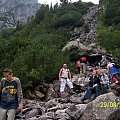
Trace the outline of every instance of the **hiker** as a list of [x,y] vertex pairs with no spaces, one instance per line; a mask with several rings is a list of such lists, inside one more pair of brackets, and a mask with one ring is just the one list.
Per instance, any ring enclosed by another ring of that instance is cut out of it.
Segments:
[[76,66],[77,72],[80,76],[80,58],[76,63]]
[[82,73],[86,75],[86,65],[87,61],[86,57],[81,57],[80,62],[81,60],[81,73]]
[[118,77],[120,74],[120,69],[118,65],[114,63],[110,62],[108,62],[107,66],[109,78],[110,78],[110,82],[112,83],[116,83],[120,82]]
[[101,84],[102,92],[103,94],[108,93],[109,85],[109,79],[106,73],[105,75],[105,72],[101,72],[101,69],[99,67],[96,71],[97,73],[98,78],[99,77]]
[[108,75],[110,78],[110,70],[114,63],[111,62],[113,61],[108,61],[107,65]]
[[69,69],[68,69],[66,64],[63,64],[62,68],[59,73],[60,89],[60,93],[63,93],[66,85],[67,84],[71,90],[72,92],[73,90],[73,84],[71,80],[71,74]]
[[120,74],[120,69],[116,68],[114,65],[111,67],[110,74],[110,79],[112,80],[111,83],[116,83],[120,82],[119,79],[119,77],[118,77]]
[[81,98],[81,103],[84,103],[84,100],[91,100],[92,95],[95,93],[96,97],[100,95],[100,80],[98,76],[97,78],[97,75],[96,70],[93,70],[92,75],[89,79],[88,83],[89,81],[89,86],[86,91],[85,95]]
[[13,73],[11,69],[7,68],[5,70],[4,68],[3,74],[4,78],[2,78],[0,86],[0,93],[1,91],[0,98],[1,98],[0,103],[0,120],[14,120],[15,118],[15,116],[16,112],[18,106],[19,110],[22,110],[23,108],[23,96],[22,92],[21,85],[19,78],[13,77]]

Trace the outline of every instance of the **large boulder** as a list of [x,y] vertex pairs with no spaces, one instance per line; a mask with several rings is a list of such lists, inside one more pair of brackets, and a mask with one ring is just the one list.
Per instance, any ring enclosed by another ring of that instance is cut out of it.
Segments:
[[70,106],[65,112],[66,113],[70,116],[71,120],[78,120],[81,116],[82,114],[81,110],[77,109],[78,108],[74,105]]
[[91,49],[87,47],[78,41],[77,40],[75,41],[71,41],[61,50],[64,51],[70,51],[71,49],[76,47],[81,49],[83,51],[87,51],[91,50]]
[[[118,99],[112,92],[110,93],[98,96],[94,101],[89,103],[86,108],[82,115],[82,117],[78,120],[97,120],[95,119],[100,120],[119,120],[120,116],[119,102],[118,104],[116,100]],[[112,114],[112,118],[110,117]],[[113,118],[117,117],[116,118],[116,119]]]

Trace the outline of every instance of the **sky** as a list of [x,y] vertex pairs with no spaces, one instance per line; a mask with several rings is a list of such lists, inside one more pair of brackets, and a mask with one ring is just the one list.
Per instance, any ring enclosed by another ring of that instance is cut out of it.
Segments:
[[[39,3],[44,4],[51,4],[51,1],[53,5],[60,1],[61,0],[38,0]],[[96,4],[100,3],[99,2],[99,0],[83,0],[81,1],[88,2],[92,2]],[[77,0],[72,0],[72,2],[79,1]]]

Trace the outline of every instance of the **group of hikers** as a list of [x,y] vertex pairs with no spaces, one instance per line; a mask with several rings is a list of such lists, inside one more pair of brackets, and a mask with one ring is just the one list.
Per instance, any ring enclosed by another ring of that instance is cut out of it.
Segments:
[[[3,77],[0,83],[0,120],[14,120],[17,108],[19,108],[19,110],[22,110],[23,108],[23,95],[21,85],[19,78],[14,77],[13,74],[12,70],[8,68],[7,68],[3,70]],[[95,94],[97,98],[101,93],[101,89],[103,92],[103,93],[107,93],[109,88],[109,85],[113,83],[116,84],[120,82],[119,77],[120,72],[119,70],[119,66],[116,65],[116,64],[109,61],[107,65],[108,74],[107,76],[106,71],[101,71],[100,67],[95,68],[90,70],[89,80],[87,81],[89,86],[88,87],[85,93],[85,94],[80,100],[81,103],[84,103],[85,100],[91,100],[92,95]],[[67,66],[67,64],[63,64],[62,68],[61,68],[59,73],[60,89],[60,93],[63,94],[66,86],[66,83],[69,87],[71,92],[74,93],[74,87],[72,81],[72,77],[70,71]],[[81,73],[86,75],[86,71],[87,71],[86,67],[87,63],[87,59],[85,57],[81,57],[76,63],[76,67],[78,72],[78,76],[79,78]]]
[[[107,63],[107,70],[105,69],[106,70],[101,70],[101,68],[102,67],[98,66],[95,68],[90,70],[89,73],[90,73],[89,76],[89,80],[85,82],[88,82],[88,86],[84,96],[79,100],[81,101],[79,102],[84,103],[85,100],[91,100],[92,95],[95,94],[96,97],[100,95],[102,92],[102,94],[107,93],[108,93],[109,88],[110,84],[116,84],[120,83],[119,77],[120,73],[120,71],[119,66],[115,63],[113,63],[110,59]],[[59,73],[60,89],[60,93],[63,94],[64,92],[65,86],[67,85],[71,90],[72,92],[73,90],[73,86],[71,74],[69,69],[68,69],[66,64],[63,64],[62,68]],[[87,66],[87,61],[86,57],[84,57],[80,58],[77,62],[76,60],[76,67],[78,75],[80,78],[80,74],[84,74],[86,75],[87,68],[86,64]]]

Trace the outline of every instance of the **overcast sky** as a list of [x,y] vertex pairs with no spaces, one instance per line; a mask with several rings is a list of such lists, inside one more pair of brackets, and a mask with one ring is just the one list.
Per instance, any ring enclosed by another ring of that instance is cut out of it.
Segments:
[[[51,4],[51,2],[54,4],[57,2],[61,1],[59,0],[38,0],[39,3],[44,4]],[[81,0],[85,2],[89,2],[89,1],[94,3],[97,4],[99,3],[99,0]],[[72,0],[72,2],[79,1],[77,0]]]

